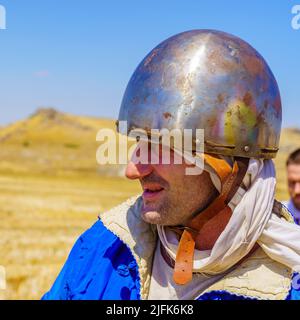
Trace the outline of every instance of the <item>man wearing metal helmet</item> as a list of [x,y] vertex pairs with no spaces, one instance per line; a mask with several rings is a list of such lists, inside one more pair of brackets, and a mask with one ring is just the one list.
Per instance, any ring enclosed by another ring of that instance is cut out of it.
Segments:
[[[300,268],[300,233],[291,216],[274,198],[276,180],[273,160],[278,150],[281,122],[281,99],[275,78],[264,60],[250,45],[238,38],[222,32],[207,30],[195,30],[176,35],[163,42],[150,52],[137,68],[129,82],[122,103],[118,120],[127,122],[126,135],[135,130],[143,130],[149,136],[153,130],[192,130],[192,151],[197,150],[198,139],[193,133],[198,129],[204,129],[204,153],[195,155],[203,160],[203,172],[199,174],[186,174],[187,170],[198,166],[175,148],[171,150],[170,163],[166,164],[162,161],[161,152],[165,146],[160,142],[158,159],[155,163],[130,160],[126,170],[126,176],[131,179],[139,179],[144,191],[142,196],[136,197],[107,212],[101,214],[97,223],[82,235],[76,243],[63,269],[49,292],[44,295],[43,299],[196,299],[200,300],[273,299],[284,300],[300,298],[300,289],[293,277]],[[152,154],[152,142],[140,140],[137,148],[146,143]],[[178,154],[186,160],[177,165],[175,159]]]

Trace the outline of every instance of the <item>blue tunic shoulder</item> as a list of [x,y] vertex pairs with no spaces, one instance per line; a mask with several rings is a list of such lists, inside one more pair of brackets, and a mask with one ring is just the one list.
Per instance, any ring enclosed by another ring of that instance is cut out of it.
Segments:
[[63,268],[52,287],[42,298],[44,300],[135,300],[140,299],[140,284],[137,264],[128,247],[115,235],[106,228],[100,219],[77,240]]

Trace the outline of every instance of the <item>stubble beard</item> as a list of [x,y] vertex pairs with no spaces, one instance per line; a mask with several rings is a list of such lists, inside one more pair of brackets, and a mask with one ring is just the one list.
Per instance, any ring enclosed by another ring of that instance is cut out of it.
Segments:
[[170,199],[166,198],[156,205],[145,204],[150,208],[145,209],[143,205],[142,213],[142,217],[145,222],[158,225],[167,226],[172,226],[181,225],[187,218],[190,214],[185,207],[181,204],[173,201],[173,203]]

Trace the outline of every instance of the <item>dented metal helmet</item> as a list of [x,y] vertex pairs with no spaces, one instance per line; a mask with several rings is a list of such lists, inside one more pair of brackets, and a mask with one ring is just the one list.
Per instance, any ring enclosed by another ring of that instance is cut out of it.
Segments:
[[267,159],[275,157],[278,150],[282,118],[281,101],[278,86],[270,68],[260,54],[246,42],[232,35],[223,32],[208,30],[193,30],[176,35],[161,43],[148,54],[136,69],[130,80],[123,98],[119,115],[119,121],[127,121],[128,129],[127,135],[133,129],[144,129],[150,134],[150,129],[194,129],[204,129],[204,152],[209,153],[243,157],[265,158]]

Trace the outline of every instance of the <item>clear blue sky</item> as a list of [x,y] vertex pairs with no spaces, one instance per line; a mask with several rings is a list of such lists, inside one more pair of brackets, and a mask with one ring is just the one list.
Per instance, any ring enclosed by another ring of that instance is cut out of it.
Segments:
[[52,106],[66,112],[115,118],[127,83],[136,66],[151,49],[163,40],[172,35],[187,30],[204,28],[219,29],[239,36],[254,46],[267,60],[279,83],[284,107],[284,126],[300,126],[300,30],[294,30],[291,26],[292,15],[291,10],[295,4],[300,4],[300,0],[250,0],[246,1],[228,0],[107,0],[0,0],[0,4],[5,6],[7,14],[7,30],[0,30],[0,124],[6,124],[25,117],[41,106]]

